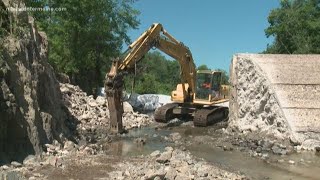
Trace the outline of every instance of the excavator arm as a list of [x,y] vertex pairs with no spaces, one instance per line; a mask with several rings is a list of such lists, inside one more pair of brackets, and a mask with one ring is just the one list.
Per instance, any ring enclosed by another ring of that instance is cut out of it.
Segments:
[[[110,114],[110,123],[111,130],[115,132],[119,132],[123,131],[122,124],[123,105],[121,100],[123,87],[123,76],[127,74],[131,70],[136,67],[135,66],[142,58],[151,48],[155,47],[173,58],[179,62],[181,71],[181,78],[183,93],[183,97],[184,101],[190,101],[195,90],[196,70],[192,55],[188,47],[187,47],[177,40],[172,36],[165,30],[163,28],[161,24],[155,23],[136,40],[129,47],[126,54],[124,54],[123,58],[119,58],[113,61],[111,68],[109,72],[106,76],[105,88]],[[185,86],[185,82],[188,86],[188,90]]]

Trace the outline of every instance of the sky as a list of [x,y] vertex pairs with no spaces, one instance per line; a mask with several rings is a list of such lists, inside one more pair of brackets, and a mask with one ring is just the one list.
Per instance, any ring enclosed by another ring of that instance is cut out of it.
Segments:
[[198,66],[203,64],[207,65],[210,69],[215,69],[220,68],[229,71],[229,66],[233,55],[237,53],[259,53],[266,49],[268,43],[272,43],[273,39],[266,37],[264,31],[268,26],[267,17],[271,10],[279,6],[279,0],[139,0],[133,4],[134,8],[140,11],[138,18],[140,22],[139,28],[128,32],[132,42],[137,38],[154,23],[161,23],[170,34],[190,48],[196,65]]

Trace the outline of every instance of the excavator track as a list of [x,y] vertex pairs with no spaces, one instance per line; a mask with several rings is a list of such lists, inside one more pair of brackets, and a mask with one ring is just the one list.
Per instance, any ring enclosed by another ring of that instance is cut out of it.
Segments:
[[178,106],[178,104],[172,103],[170,103],[156,109],[154,115],[154,117],[155,121],[165,123],[174,118],[173,109]]
[[228,116],[229,111],[227,107],[215,106],[214,106],[209,109],[204,109],[206,108],[196,110],[194,117],[194,126],[201,126],[203,127],[208,126],[226,119]]

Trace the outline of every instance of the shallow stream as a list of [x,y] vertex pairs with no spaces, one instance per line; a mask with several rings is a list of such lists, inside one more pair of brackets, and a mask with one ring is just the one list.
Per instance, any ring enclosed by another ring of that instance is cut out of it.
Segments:
[[[169,129],[167,128],[157,130],[151,127],[130,130],[128,134],[111,143],[111,147],[107,154],[123,156],[141,156],[147,155],[156,150],[163,151],[166,146],[175,146],[175,144],[167,141],[167,137],[172,133],[179,132],[182,137],[180,140],[188,143],[182,145],[196,157],[201,158],[220,167],[230,171],[243,173],[253,179],[320,179],[320,156],[318,156],[313,152],[305,152],[282,156],[269,154],[270,162],[257,157],[250,157],[249,152],[241,152],[235,148],[233,151],[225,151],[221,148],[204,143],[193,143],[193,139],[208,136],[212,138],[219,138],[212,134],[208,134],[210,128],[202,128],[187,126],[178,126]],[[289,160],[294,162],[293,164],[289,164]],[[145,144],[139,140],[145,141]]]

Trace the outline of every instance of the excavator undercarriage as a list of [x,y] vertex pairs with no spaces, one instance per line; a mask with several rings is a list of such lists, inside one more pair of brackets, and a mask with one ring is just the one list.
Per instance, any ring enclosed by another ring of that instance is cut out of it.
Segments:
[[194,125],[196,126],[200,126],[205,127],[227,119],[229,111],[228,112],[228,107],[216,106],[211,106],[205,107],[201,106],[195,107],[191,106],[185,107],[176,103],[170,103],[156,109],[155,113],[154,114],[154,119],[158,122],[166,123],[172,119],[175,118],[185,117],[187,116],[192,117]]

